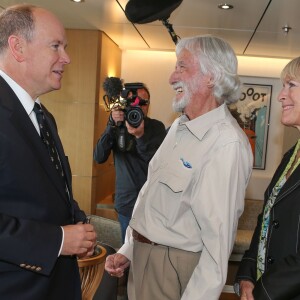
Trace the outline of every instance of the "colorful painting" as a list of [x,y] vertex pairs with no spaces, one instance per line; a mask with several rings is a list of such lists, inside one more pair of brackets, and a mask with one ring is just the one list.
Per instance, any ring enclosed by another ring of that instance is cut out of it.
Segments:
[[247,135],[252,148],[254,159],[254,163],[253,168],[260,169],[265,169],[267,145],[271,99],[272,95],[272,85],[268,85],[243,83],[240,100],[235,103],[230,105],[229,108],[231,112]]

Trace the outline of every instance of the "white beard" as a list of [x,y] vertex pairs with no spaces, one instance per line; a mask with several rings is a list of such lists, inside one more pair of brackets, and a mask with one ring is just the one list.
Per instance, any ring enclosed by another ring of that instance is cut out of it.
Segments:
[[174,112],[183,112],[185,107],[187,106],[190,100],[188,96],[187,98],[187,95],[185,96],[179,100],[178,101],[175,97],[173,100],[172,105]]
[[183,112],[185,108],[190,102],[192,98],[193,93],[199,89],[199,78],[197,78],[196,76],[190,80],[188,84],[181,82],[176,83],[176,85],[178,85],[182,87],[184,94],[184,95],[181,99],[177,100],[176,97],[174,97],[172,105],[174,111],[177,112]]

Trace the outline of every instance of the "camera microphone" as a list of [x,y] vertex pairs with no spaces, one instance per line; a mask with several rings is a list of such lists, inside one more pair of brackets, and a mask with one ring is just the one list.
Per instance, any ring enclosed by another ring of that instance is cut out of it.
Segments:
[[[103,97],[104,102],[108,110],[110,110],[110,103],[114,103],[116,100],[119,101],[119,99],[121,92],[123,88],[123,84],[121,79],[117,77],[107,77],[103,83],[103,88],[106,94]],[[116,125],[119,126],[123,123],[118,121]],[[110,118],[111,120],[111,116],[110,114]]]
[[114,77],[107,77],[104,82],[103,84],[103,88],[106,94],[109,99],[117,99],[120,95],[123,88],[122,80],[120,78]]

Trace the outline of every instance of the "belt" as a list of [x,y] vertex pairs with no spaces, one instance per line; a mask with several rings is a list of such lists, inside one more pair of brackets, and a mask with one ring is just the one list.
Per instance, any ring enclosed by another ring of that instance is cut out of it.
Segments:
[[139,233],[135,230],[133,229],[132,235],[134,239],[135,240],[142,243],[150,244],[155,246],[157,245],[161,245],[159,244],[158,244],[149,240],[149,239],[145,237]]

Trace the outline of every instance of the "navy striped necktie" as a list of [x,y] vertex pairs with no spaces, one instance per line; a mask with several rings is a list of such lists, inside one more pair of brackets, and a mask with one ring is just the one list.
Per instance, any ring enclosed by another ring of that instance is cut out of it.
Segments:
[[54,140],[51,133],[48,123],[46,119],[43,111],[40,105],[36,101],[33,109],[36,115],[36,116],[40,130],[41,139],[47,148],[51,162],[52,162],[59,175],[64,179],[64,174],[59,157],[55,144]]

